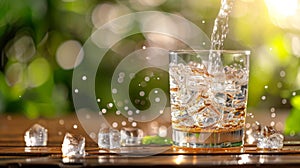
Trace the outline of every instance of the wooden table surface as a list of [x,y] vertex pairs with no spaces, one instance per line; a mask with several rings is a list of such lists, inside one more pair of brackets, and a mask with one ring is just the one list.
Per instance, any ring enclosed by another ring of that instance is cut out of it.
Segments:
[[[122,147],[121,149],[108,151],[108,150],[98,148],[97,143],[90,138],[81,127],[75,115],[67,116],[62,119],[55,118],[51,119],[39,119],[31,120],[18,116],[2,115],[0,118],[0,167],[112,167],[202,167],[300,167],[300,142],[295,136],[293,139],[287,138],[283,149],[274,151],[267,151],[257,150],[255,146],[247,144],[242,148],[233,148],[213,150],[200,150],[188,151],[176,150],[171,146],[146,146]],[[78,132],[86,137],[86,157],[74,159],[63,158],[61,152],[61,146],[65,132]],[[24,136],[25,131],[35,123],[39,123],[47,128],[53,128],[48,130],[49,137],[47,147],[25,147]]]

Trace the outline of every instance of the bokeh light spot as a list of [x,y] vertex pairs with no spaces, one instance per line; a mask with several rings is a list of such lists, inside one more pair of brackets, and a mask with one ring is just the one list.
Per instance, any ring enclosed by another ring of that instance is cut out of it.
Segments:
[[82,61],[84,56],[84,53],[82,49],[81,51],[81,44],[77,41],[73,40],[69,40],[60,45],[56,53],[56,60],[60,67],[67,70],[70,69],[72,69],[79,65]]

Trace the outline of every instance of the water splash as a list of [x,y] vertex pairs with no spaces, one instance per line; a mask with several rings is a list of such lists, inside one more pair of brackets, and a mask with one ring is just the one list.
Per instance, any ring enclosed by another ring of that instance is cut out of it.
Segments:
[[224,41],[229,31],[228,23],[229,21],[229,16],[232,10],[233,4],[234,4],[234,0],[222,0],[221,5],[220,11],[219,11],[218,15],[215,20],[213,30],[211,37],[211,49],[216,50],[218,50],[223,49]]

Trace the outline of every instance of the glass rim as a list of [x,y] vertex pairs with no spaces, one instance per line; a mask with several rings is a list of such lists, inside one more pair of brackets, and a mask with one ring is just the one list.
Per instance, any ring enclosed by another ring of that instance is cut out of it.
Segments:
[[204,50],[198,49],[195,50],[191,49],[180,49],[178,50],[169,50],[169,53],[181,53],[181,54],[193,52],[195,53],[208,52],[218,52],[222,53],[235,54],[241,54],[250,55],[251,53],[251,51],[249,50],[226,50],[228,49],[223,50],[207,49],[202,49]]

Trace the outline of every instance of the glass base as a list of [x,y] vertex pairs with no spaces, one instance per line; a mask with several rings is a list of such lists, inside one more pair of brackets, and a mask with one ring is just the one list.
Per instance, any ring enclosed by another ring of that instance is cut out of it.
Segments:
[[188,132],[180,130],[173,129],[173,145],[180,147],[191,148],[219,148],[238,147],[242,147],[244,143],[243,138],[244,140],[244,129],[242,128],[243,129],[229,131],[217,132]]

